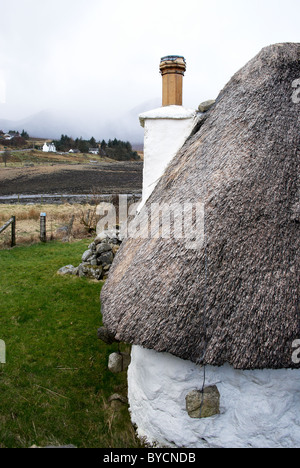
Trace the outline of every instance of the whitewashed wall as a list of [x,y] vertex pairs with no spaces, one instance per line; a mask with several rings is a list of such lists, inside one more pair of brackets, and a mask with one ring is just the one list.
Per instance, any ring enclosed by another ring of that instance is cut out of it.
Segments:
[[192,419],[187,415],[185,399],[186,394],[195,389],[202,390],[204,375],[203,369],[189,361],[185,361],[166,353],[159,353],[136,346],[132,347],[132,359],[128,372],[129,399],[132,421],[138,426],[138,436],[145,437],[148,442],[171,447],[207,448],[212,447],[236,448],[251,447],[255,448],[294,447],[300,448],[300,370],[259,370],[247,371],[235,370],[228,365],[219,368],[210,366],[206,367],[205,385],[216,385],[221,395],[220,404],[221,414],[207,419]]
[[139,116],[141,124],[145,128],[144,139],[144,158],[142,202],[140,208],[146,202],[169,163],[183,145],[190,134],[196,122],[196,111],[179,106],[172,105],[160,108],[144,113]]

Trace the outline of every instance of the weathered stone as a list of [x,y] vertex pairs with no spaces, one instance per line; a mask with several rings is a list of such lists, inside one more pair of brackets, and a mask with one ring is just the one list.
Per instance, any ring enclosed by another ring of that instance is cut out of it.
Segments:
[[89,247],[87,248],[93,252],[96,250],[96,246],[95,242],[93,242],[88,246]]
[[78,273],[79,277],[83,277],[85,275],[86,267],[90,264],[85,263],[81,263],[78,267]]
[[82,258],[82,262],[86,262],[93,254],[93,253],[90,249],[88,250],[87,250],[83,253]]
[[109,355],[108,365],[108,369],[112,372],[114,373],[118,373],[122,372],[123,368],[123,361],[122,356],[118,353],[113,353]]
[[110,252],[105,252],[103,253],[97,258],[98,264],[102,265],[107,264],[111,264],[113,261],[113,255],[112,251],[108,251]]
[[213,100],[203,101],[199,106],[198,109],[201,112],[205,112],[209,110],[215,103],[217,101]]
[[206,418],[214,416],[220,414],[220,395],[217,386],[209,386],[204,388],[203,392],[198,390],[194,390],[189,393],[186,397],[186,408],[188,413],[191,418]]
[[113,353],[109,355],[108,368],[111,372],[115,373],[119,373],[126,370],[128,367],[130,363],[130,355],[126,353]]
[[78,268],[77,268],[72,265],[68,265],[59,269],[57,273],[61,275],[76,275],[78,270]]
[[109,332],[107,328],[103,326],[99,328],[97,334],[99,339],[110,345],[111,344],[117,341],[114,336],[114,335]]
[[97,266],[91,265],[88,263],[81,263],[78,268],[78,275],[81,277],[86,277],[94,279],[100,280],[102,276],[102,267],[98,265]]
[[111,245],[107,243],[102,243],[104,242],[100,243],[99,243],[96,248],[97,255],[101,255],[103,253],[111,251],[112,249]]

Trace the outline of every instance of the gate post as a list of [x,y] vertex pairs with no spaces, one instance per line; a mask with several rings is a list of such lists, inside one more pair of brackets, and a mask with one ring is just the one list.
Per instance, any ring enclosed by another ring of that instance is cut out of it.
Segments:
[[46,213],[41,213],[40,216],[40,238],[41,242],[46,242]]

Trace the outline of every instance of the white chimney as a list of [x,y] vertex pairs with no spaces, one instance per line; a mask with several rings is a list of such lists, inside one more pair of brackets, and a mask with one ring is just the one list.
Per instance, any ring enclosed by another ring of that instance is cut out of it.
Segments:
[[139,118],[141,125],[145,129],[144,138],[144,159],[143,182],[143,191],[141,204],[139,208],[146,202],[165,170],[168,164],[185,142],[194,127],[196,118],[196,111],[191,109],[187,109],[182,106],[182,85],[183,77],[186,67],[185,59],[180,56],[169,56],[161,58],[160,69],[163,81],[163,88],[162,107],[140,114]]

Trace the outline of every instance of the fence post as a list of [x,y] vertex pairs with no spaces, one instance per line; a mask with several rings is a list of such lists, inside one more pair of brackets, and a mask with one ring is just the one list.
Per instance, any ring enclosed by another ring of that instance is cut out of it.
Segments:
[[14,216],[12,216],[11,231],[11,247],[14,247],[16,244],[16,217]]
[[41,242],[46,242],[46,213],[41,213],[40,216],[40,238]]

